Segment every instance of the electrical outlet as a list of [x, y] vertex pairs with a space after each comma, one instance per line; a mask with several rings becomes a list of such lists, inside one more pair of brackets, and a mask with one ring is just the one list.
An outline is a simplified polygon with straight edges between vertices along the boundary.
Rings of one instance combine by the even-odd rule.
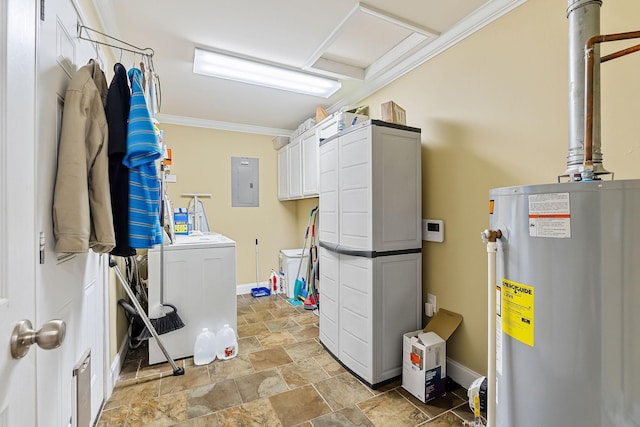
[[432, 304], [434, 314], [435, 313], [437, 312], [436, 297], [435, 295], [428, 293], [427, 296], [427, 303]]

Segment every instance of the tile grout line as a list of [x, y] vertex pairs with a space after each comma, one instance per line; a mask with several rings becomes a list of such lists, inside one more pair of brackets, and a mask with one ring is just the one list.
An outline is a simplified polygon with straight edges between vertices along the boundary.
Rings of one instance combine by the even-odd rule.
[[[411, 405], [417, 409], [419, 411], [427, 416], [428, 418], [425, 422], [425, 423], [437, 418], [433, 416], [426, 412], [416, 405], [409, 399], [401, 393], [397, 391], [395, 392], [397, 393]], [[393, 388], [394, 392], [397, 389]], [[421, 423], [417, 425], [421, 425], [424, 423]], [[444, 413], [448, 411], [443, 412]], [[439, 416], [442, 414], [438, 415]]]
[[[295, 388], [291, 388], [285, 379], [282, 375], [281, 368], [281, 366], [285, 366], [289, 364], [284, 364], [286, 365], [281, 365], [276, 367], [278, 374], [283, 382], [287, 387], [289, 390], [287, 391], [291, 391], [295, 389]], [[292, 363], [294, 363], [293, 361]], [[297, 388], [299, 387], [295, 387]]]
[[[324, 380], [328, 379], [333, 378], [329, 373], [320, 363], [317, 359], [318, 356], [312, 356], [313, 359], [323, 371], [327, 376], [327, 377], [329, 377]], [[324, 381], [323, 379], [322, 381]]]
[[323, 401], [332, 412], [330, 413], [334, 413], [337, 412], [337, 411], [333, 409], [333, 408], [325, 398], [323, 394], [317, 388], [315, 384], [311, 383], [310, 385], [313, 387], [316, 392], [321, 398]]
[[[375, 399], [391, 392], [391, 391], [395, 391], [395, 388], [393, 389], [382, 392], [379, 394], [374, 394], [370, 398], [357, 403], [355, 403], [355, 405], [359, 410], [371, 423], [373, 426], [377, 427], [374, 421], [367, 415], [363, 409], [359, 406], [360, 404], [372, 399]], [[397, 394], [399, 394], [404, 398], [400, 393]], [[359, 380], [357, 377], [355, 378]], [[429, 418], [428, 420], [425, 421], [429, 421]]]

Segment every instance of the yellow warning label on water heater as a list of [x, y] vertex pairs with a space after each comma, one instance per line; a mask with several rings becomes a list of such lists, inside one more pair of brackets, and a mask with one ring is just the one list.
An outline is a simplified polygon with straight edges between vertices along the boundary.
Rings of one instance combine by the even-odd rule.
[[501, 299], [502, 329], [507, 334], [515, 339], [533, 347], [534, 345], [534, 288], [529, 286], [505, 279], [502, 280]]

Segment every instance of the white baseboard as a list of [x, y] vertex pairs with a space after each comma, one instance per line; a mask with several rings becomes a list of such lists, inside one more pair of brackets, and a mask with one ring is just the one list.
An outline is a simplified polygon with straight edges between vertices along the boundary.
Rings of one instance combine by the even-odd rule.
[[473, 381], [482, 376], [474, 371], [459, 363], [448, 357], [447, 358], [447, 362], [446, 371], [448, 376], [454, 381], [463, 387], [468, 389]]
[[119, 377], [119, 373], [120, 373], [128, 351], [128, 335], [125, 335], [124, 339], [120, 346], [119, 350], [114, 359], [111, 365], [110, 373], [109, 382], [107, 390], [107, 399], [110, 397]]
[[259, 286], [257, 286], [255, 282], [246, 284], [243, 284], [237, 285], [237, 289], [236, 294], [239, 295], [247, 294], [251, 294], [251, 289], [256, 287], [268, 287], [268, 281], [264, 281], [259, 283]]

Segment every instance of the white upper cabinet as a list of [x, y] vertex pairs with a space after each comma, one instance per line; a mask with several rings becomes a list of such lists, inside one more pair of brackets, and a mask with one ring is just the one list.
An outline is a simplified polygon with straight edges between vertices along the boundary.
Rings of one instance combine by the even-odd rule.
[[[318, 197], [320, 192], [319, 146], [320, 141], [339, 132], [338, 125], [339, 114], [335, 113], [300, 135], [292, 138], [290, 143], [278, 150], [278, 200], [285, 200]], [[368, 116], [351, 113], [343, 113], [345, 128], [367, 121]]]
[[319, 151], [319, 142], [317, 130], [314, 128], [304, 133], [301, 137], [302, 165], [302, 197], [315, 197], [319, 196], [318, 185], [319, 175], [318, 177], [319, 165], [318, 157]]
[[279, 200], [287, 200], [289, 197], [289, 174], [288, 170], [289, 154], [289, 147], [290, 146], [286, 145], [278, 151], [278, 196]]
[[301, 145], [301, 140], [298, 136], [289, 143], [289, 160], [288, 164], [289, 182], [289, 198], [292, 199], [301, 198], [302, 194], [302, 168]]

